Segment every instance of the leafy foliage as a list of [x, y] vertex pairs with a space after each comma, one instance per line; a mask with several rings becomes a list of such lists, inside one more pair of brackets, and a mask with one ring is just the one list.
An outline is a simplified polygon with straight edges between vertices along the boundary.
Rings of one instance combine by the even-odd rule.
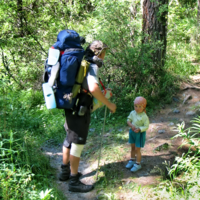
[[[154, 69], [153, 62], [151, 58], [152, 53], [161, 45], [159, 41], [151, 44], [142, 44], [142, 13], [140, 1], [121, 0], [117, 1], [99, 0], [83, 0], [63, 1], [29, 0], [1, 1], [0, 14], [1, 27], [0, 46], [0, 95], [0, 154], [0, 198], [7, 199], [63, 199], [50, 180], [53, 173], [48, 161], [41, 151], [41, 145], [46, 141], [53, 145], [58, 145], [65, 136], [63, 126], [64, 120], [62, 110], [46, 110], [41, 89], [43, 68], [43, 64], [47, 56], [48, 49], [56, 40], [57, 33], [65, 28], [74, 29], [86, 38], [87, 44], [95, 39], [103, 40], [110, 47], [105, 60], [105, 68], [102, 68], [100, 76], [106, 86], [109, 73], [112, 81], [109, 86], [113, 91], [114, 96], [112, 100], [118, 107], [116, 115], [107, 114], [107, 125], [114, 127], [115, 132], [118, 124], [122, 124], [130, 111], [133, 107], [132, 102], [135, 97], [139, 95], [146, 96], [148, 103], [147, 112], [151, 113], [154, 108], [171, 101], [173, 95], [180, 81], [197, 72], [198, 68], [192, 64], [198, 62], [200, 58], [199, 37], [196, 14], [195, 1], [170, 1], [168, 15], [167, 55], [164, 67], [159, 72]], [[190, 193], [192, 197], [199, 193], [198, 182], [199, 164], [197, 159], [186, 156], [177, 159], [177, 163], [169, 169], [171, 176], [179, 183], [174, 185], [169, 182], [159, 187], [168, 193], [172, 193], [171, 199], [180, 199], [177, 194], [186, 199]], [[102, 108], [92, 113], [91, 126], [100, 130], [103, 121], [104, 109]], [[102, 177], [100, 182], [105, 186], [120, 185], [120, 182], [112, 182], [114, 174], [110, 174], [108, 165], [103, 171], [109, 178]], [[196, 138], [190, 136], [187, 131], [187, 138], [192, 145], [196, 145]], [[185, 170], [184, 181], [180, 182], [176, 175]], [[111, 192], [107, 192], [104, 197], [113, 200], [116, 196]], [[195, 123], [193, 130], [199, 130], [199, 119], [195, 119]], [[166, 197], [166, 193], [156, 191], [155, 195]], [[192, 173], [195, 178], [186, 183]], [[117, 133], [115, 140], [122, 140]], [[121, 147], [115, 147], [114, 152], [118, 151]], [[160, 12], [167, 8], [161, 7]]]

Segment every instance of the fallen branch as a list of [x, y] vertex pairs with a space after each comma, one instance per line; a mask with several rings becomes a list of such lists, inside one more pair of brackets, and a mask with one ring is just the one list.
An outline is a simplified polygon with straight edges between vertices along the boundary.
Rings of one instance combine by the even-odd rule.
[[184, 100], [182, 104], [182, 105], [185, 104], [185, 103], [187, 100], [192, 98], [192, 96], [191, 95], [187, 95]]
[[200, 87], [196, 86], [188, 86], [184, 88], [181, 90], [192, 89], [196, 89], [200, 90]]
[[8, 74], [20, 87], [21, 88], [23, 89], [24, 87], [20, 82], [16, 80], [13, 74], [12, 74], [10, 69], [9, 66], [7, 59], [7, 58], [4, 54], [3, 48], [1, 47], [0, 46], [1, 50], [1, 56], [3, 65]]
[[147, 142], [152, 140], [160, 136], [158, 135], [154, 137], [147, 140]]

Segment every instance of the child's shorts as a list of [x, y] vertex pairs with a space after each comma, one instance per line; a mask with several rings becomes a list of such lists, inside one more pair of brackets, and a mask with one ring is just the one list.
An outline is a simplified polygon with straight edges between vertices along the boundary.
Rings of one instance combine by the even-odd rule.
[[133, 132], [131, 128], [129, 131], [129, 143], [131, 144], [135, 144], [135, 146], [139, 148], [144, 147], [146, 138], [146, 131], [144, 132], [135, 133], [134, 130]]

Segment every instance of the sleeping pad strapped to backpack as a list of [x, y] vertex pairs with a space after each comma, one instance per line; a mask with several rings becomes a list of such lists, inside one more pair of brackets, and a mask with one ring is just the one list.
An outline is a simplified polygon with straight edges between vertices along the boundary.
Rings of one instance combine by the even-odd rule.
[[[76, 96], [78, 92], [76, 90], [76, 94], [72, 94], [72, 89], [78, 86], [80, 88], [84, 77], [82, 77], [81, 81], [77, 81], [77, 75], [85, 71], [84, 76], [86, 75], [86, 72], [89, 66], [88, 62], [84, 60], [82, 61], [84, 54], [84, 49], [82, 48], [79, 34], [75, 31], [66, 29], [68, 30], [63, 30], [59, 33], [57, 37], [57, 42], [51, 47], [60, 51], [60, 56], [58, 62], [60, 63], [60, 67], [58, 77], [56, 78], [56, 82], [53, 87], [53, 88], [55, 92], [56, 106], [57, 108], [66, 109], [72, 109], [74, 105], [76, 100]], [[51, 72], [52, 66], [48, 65], [48, 58], [45, 64], [45, 68], [44, 81], [47, 83], [51, 75]], [[81, 72], [80, 67], [81, 65], [85, 65], [81, 68], [86, 67]]]

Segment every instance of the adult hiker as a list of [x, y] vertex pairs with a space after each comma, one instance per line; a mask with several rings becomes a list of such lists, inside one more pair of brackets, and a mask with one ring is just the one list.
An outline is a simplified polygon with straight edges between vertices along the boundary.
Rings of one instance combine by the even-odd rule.
[[99, 40], [95, 40], [86, 48], [85, 55], [86, 60], [91, 63], [88, 70], [85, 80], [83, 82], [82, 87], [83, 89], [81, 93], [87, 101], [87, 109], [80, 116], [78, 112], [74, 114], [72, 110], [66, 109], [65, 112], [66, 120], [64, 125], [67, 135], [64, 141], [63, 146], [63, 163], [61, 166], [61, 172], [59, 178], [61, 181], [65, 181], [69, 179], [69, 191], [78, 192], [89, 192], [94, 188], [93, 185], [86, 185], [82, 183], [78, 178], [82, 175], [78, 171], [79, 164], [81, 153], [86, 142], [89, 128], [91, 112], [91, 108], [93, 103], [93, 97], [100, 101], [107, 106], [109, 110], [113, 113], [116, 111], [116, 105], [105, 98], [101, 91], [99, 87], [98, 72], [99, 68], [103, 65], [103, 60], [105, 56], [108, 46]]

